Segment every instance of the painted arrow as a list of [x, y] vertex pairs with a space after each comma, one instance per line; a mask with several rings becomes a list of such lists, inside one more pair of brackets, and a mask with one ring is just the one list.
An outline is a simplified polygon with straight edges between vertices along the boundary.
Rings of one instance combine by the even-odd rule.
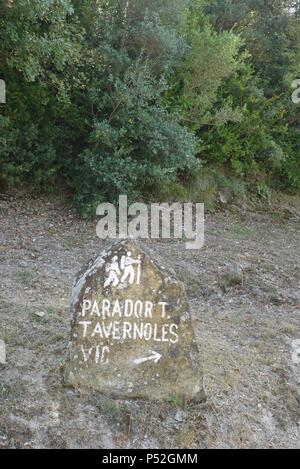
[[157, 364], [162, 357], [162, 355], [157, 352], [151, 351], [151, 356], [145, 358], [135, 359], [134, 362], [137, 365], [141, 364], [148, 361], [152, 361]]

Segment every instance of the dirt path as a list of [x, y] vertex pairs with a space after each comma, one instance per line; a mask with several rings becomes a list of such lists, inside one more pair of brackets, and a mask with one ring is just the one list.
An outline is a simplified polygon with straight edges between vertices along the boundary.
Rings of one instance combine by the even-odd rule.
[[83, 395], [63, 387], [61, 378], [69, 335], [69, 302], [73, 280], [80, 267], [101, 249], [102, 244], [95, 234], [95, 223], [83, 221], [65, 208], [44, 199], [32, 200], [21, 194], [0, 198], [0, 264], [1, 276], [0, 307], [0, 338], [7, 343], [7, 365], [0, 367], [0, 447], [59, 448], [148, 448], [199, 448], [273, 448], [300, 448], [300, 365], [294, 364], [291, 355], [293, 341], [300, 339], [300, 264], [299, 215], [284, 217], [277, 213], [224, 212], [208, 216], [206, 222], [206, 244], [202, 251], [186, 251], [181, 242], [151, 243], [152, 248], [167, 258], [182, 280], [186, 283], [205, 372], [206, 403], [196, 404], [173, 402], [157, 405], [147, 402], [129, 402], [113, 401], [98, 395]]

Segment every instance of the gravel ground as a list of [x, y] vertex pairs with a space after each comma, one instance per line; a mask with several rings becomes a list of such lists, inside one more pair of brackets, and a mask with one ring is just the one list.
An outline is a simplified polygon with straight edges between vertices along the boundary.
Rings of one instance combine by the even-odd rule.
[[299, 201], [285, 202], [281, 208], [257, 211], [236, 207], [206, 216], [206, 243], [201, 251], [186, 251], [181, 241], [151, 242], [151, 247], [164, 256], [186, 285], [204, 369], [204, 382], [207, 400], [201, 403], [178, 402], [158, 403], [143, 401], [114, 401], [97, 394], [84, 394], [63, 387], [62, 378], [69, 335], [69, 305], [72, 286], [77, 270], [100, 250], [103, 244], [95, 235], [95, 222], [84, 221], [60, 203], [41, 198], [33, 198], [24, 193], [0, 195], [0, 270], [1, 274], [0, 309], [0, 337], [7, 345], [7, 364], [0, 366], [0, 448], [296, 448], [300, 448], [300, 365], [292, 361], [293, 342], [300, 339], [300, 278]]

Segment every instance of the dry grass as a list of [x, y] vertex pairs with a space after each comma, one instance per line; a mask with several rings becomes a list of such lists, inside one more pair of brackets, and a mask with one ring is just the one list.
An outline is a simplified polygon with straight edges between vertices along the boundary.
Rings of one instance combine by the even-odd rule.
[[[178, 275], [186, 283], [204, 370], [204, 384], [207, 402], [179, 402], [176, 396], [170, 396], [169, 402], [117, 401], [64, 388], [62, 374], [69, 335], [69, 298], [74, 277], [79, 268], [101, 248], [93, 223], [84, 222], [61, 206], [44, 200], [33, 200], [22, 197], [0, 202], [0, 271], [2, 282], [0, 309], [0, 335], [7, 345], [8, 364], [0, 369], [0, 446], [12, 448], [225, 448], [300, 448], [299, 426], [300, 422], [300, 368], [291, 361], [291, 342], [300, 338], [299, 253], [299, 220], [291, 214], [299, 210], [294, 199], [288, 207], [289, 218], [286, 211], [273, 213], [218, 213], [206, 219], [206, 245], [200, 252], [184, 251], [180, 242], [153, 243], [152, 248], [167, 258]], [[238, 267], [245, 273], [243, 282], [232, 282], [224, 289], [220, 288], [218, 273]], [[37, 311], [45, 312], [43, 319], [35, 315]]]

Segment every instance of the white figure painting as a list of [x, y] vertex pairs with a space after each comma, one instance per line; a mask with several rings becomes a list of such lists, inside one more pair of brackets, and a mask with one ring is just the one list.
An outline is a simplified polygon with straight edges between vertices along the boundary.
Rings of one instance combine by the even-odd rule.
[[118, 256], [114, 256], [111, 263], [106, 266], [106, 272], [108, 272], [108, 276], [104, 284], [104, 288], [106, 288], [111, 285], [115, 287], [119, 284], [119, 276], [121, 276], [121, 272], [119, 266], [118, 260]]
[[[123, 256], [121, 262], [121, 267], [124, 272], [123, 277], [122, 275], [121, 283], [125, 283], [128, 279], [129, 284], [133, 284], [136, 280], [137, 285], [138, 284], [140, 283], [140, 277], [141, 271], [140, 266], [141, 264], [140, 255], [137, 260], [133, 259], [132, 257], [132, 253], [129, 251], [126, 256]], [[134, 269], [134, 265], [138, 265], [137, 269]]]
[[135, 283], [138, 285], [140, 284], [141, 274], [141, 256], [138, 256], [138, 259], [132, 259], [132, 252], [128, 251], [126, 255], [122, 256], [121, 261], [119, 266], [119, 260], [118, 256], [114, 256], [111, 262], [106, 267], [106, 271], [108, 274], [104, 284], [104, 289], [110, 286], [117, 287], [120, 283], [123, 284], [127, 282], [131, 285]]

